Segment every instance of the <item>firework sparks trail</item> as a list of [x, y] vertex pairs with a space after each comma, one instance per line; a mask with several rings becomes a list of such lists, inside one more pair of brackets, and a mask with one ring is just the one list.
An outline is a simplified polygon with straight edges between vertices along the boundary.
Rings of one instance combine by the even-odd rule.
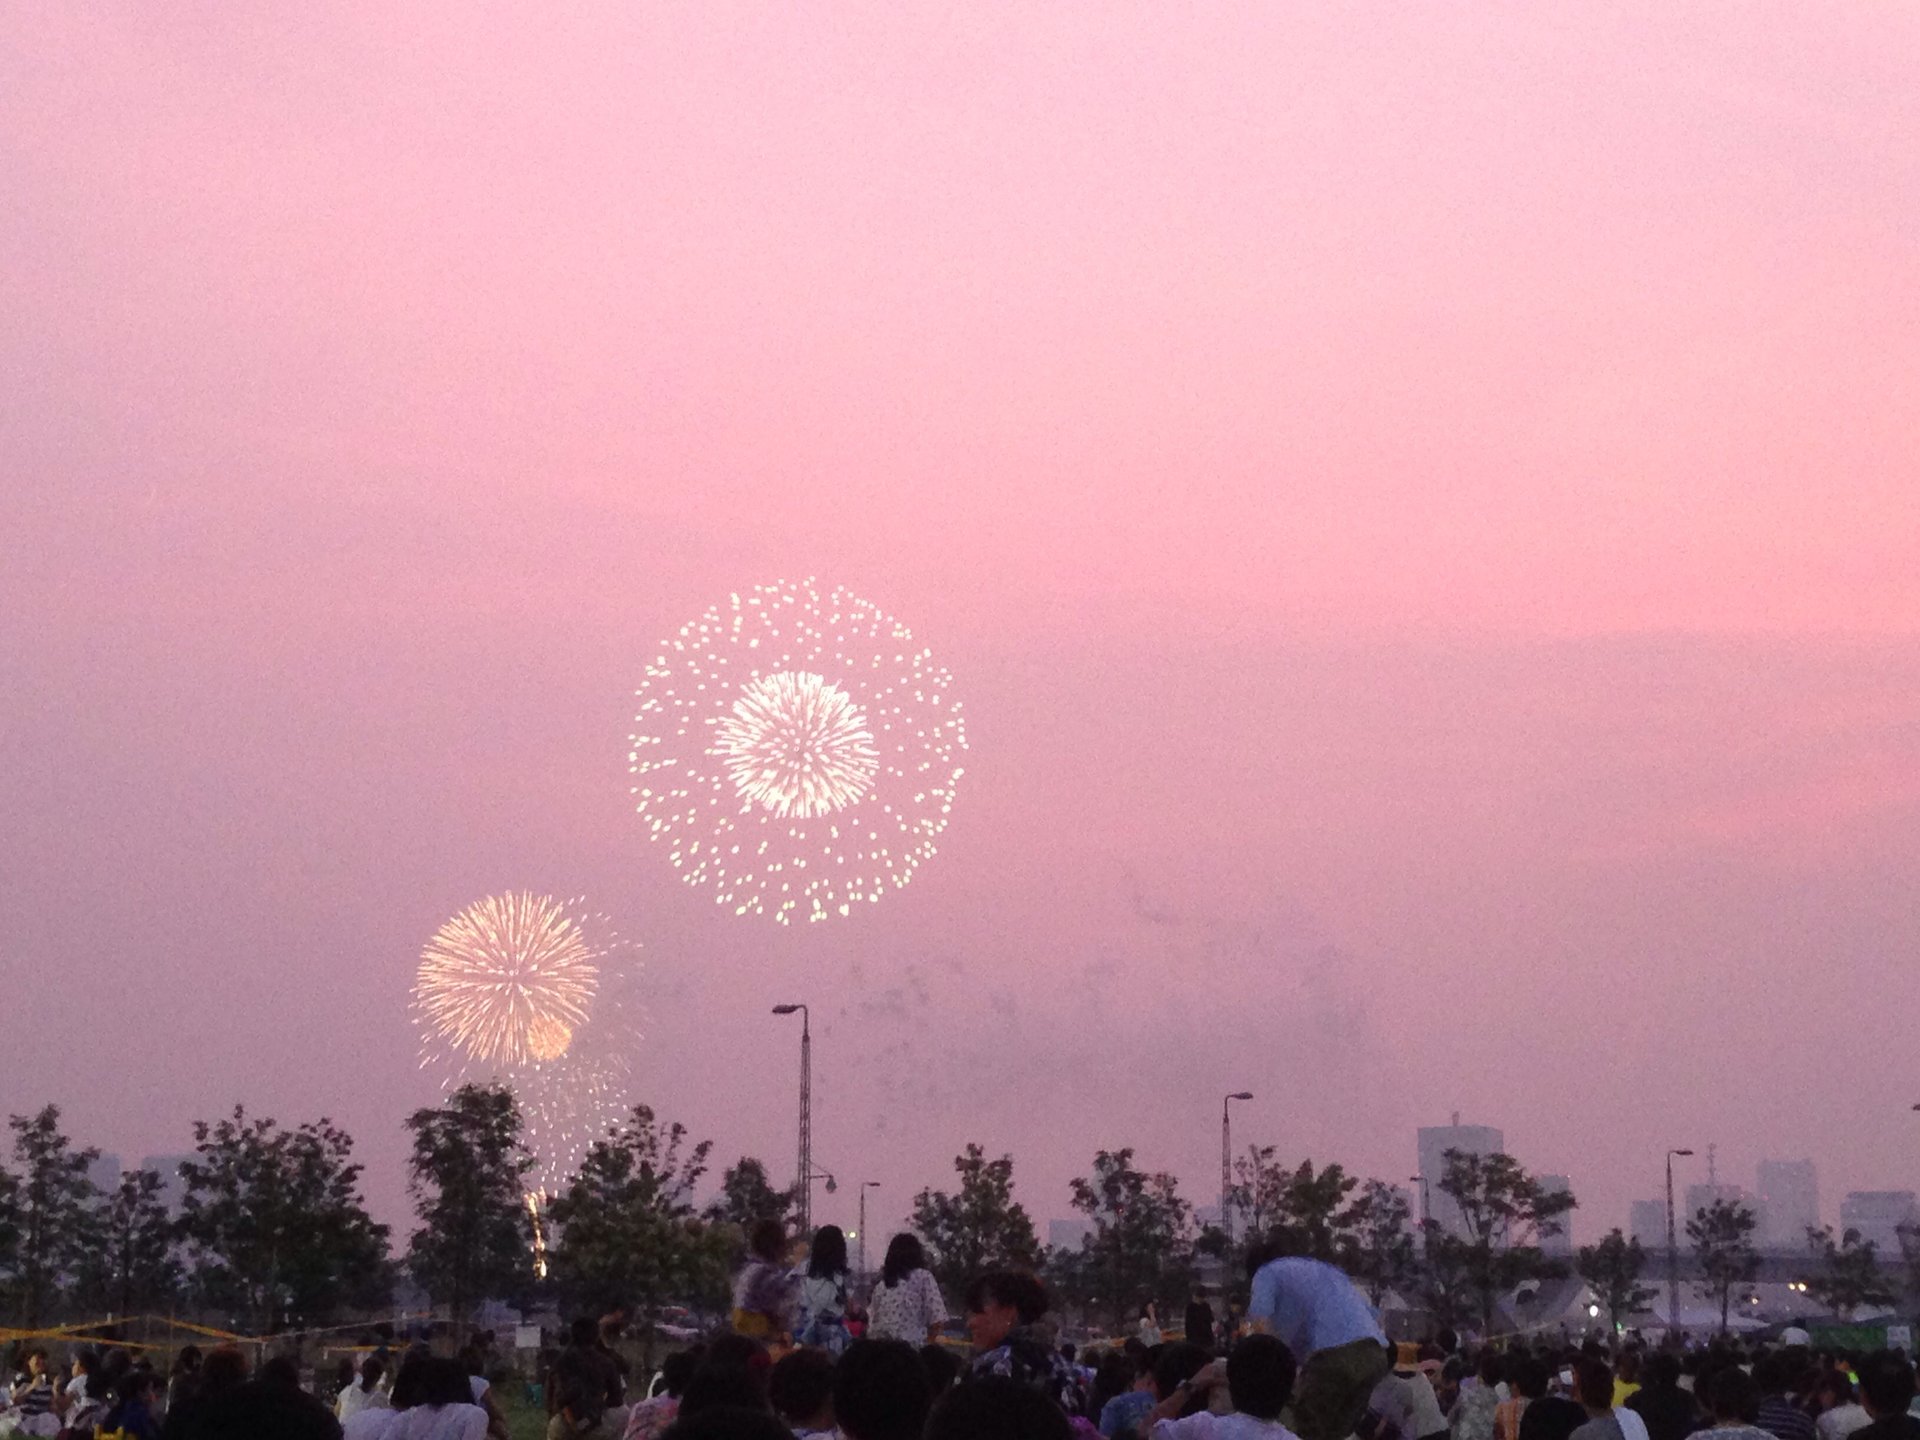
[[644, 674], [629, 759], [634, 805], [687, 884], [713, 887], [716, 902], [742, 914], [820, 921], [908, 884], [948, 823], [967, 740], [958, 701], [951, 698], [952, 677], [899, 621], [841, 588], [824, 591], [809, 582], [755, 587], [682, 627]]

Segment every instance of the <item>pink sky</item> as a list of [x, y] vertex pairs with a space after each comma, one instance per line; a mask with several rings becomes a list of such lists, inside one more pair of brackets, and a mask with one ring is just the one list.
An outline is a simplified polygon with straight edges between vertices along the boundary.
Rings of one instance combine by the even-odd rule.
[[[1920, 794], [1920, 19], [1904, 7], [920, 5], [583, 5], [510, 17], [498, 6], [60, 5], [14, 14], [0, 55], [0, 955], [12, 977], [0, 1078], [13, 1109], [57, 1100], [80, 1135], [132, 1156], [183, 1147], [189, 1122], [240, 1100], [289, 1121], [329, 1112], [360, 1136], [382, 1213], [401, 1214], [399, 1116], [425, 1100], [404, 1003], [420, 944], [448, 914], [492, 889], [585, 891], [650, 943], [642, 1096], [704, 1136], [789, 1166], [794, 1035], [765, 1006], [805, 998], [819, 1014], [817, 1154], [844, 1179], [880, 1179], [892, 1219], [968, 1139], [1008, 1151], [1042, 1221], [1098, 1146], [1130, 1145], [1212, 1195], [1220, 1092], [1251, 1087], [1240, 1135], [1398, 1180], [1413, 1170], [1413, 1128], [1462, 1110], [1539, 1169], [1571, 1174], [1587, 1239], [1657, 1188], [1663, 1147], [1713, 1143], [1736, 1180], [1762, 1156], [1816, 1158], [1829, 1220], [1844, 1189], [1920, 1183], [1920, 1081], [1907, 1072]], [[907, 893], [803, 934], [731, 919], [673, 880], [626, 804], [629, 697], [659, 639], [734, 588], [814, 573], [904, 617], [960, 679], [974, 750], [945, 849]]]

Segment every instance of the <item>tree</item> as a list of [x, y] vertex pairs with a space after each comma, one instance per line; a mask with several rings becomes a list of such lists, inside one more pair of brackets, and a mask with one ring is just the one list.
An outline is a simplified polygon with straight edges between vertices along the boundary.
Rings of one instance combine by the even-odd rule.
[[1276, 1160], [1276, 1146], [1249, 1145], [1246, 1154], [1235, 1159], [1232, 1167], [1234, 1179], [1228, 1190], [1227, 1205], [1239, 1215], [1238, 1234], [1249, 1237], [1260, 1237], [1278, 1223], [1292, 1171]]
[[995, 1268], [1035, 1268], [1040, 1261], [1040, 1249], [1031, 1218], [1023, 1206], [1013, 1198], [1012, 1161], [1008, 1154], [988, 1161], [980, 1144], [969, 1143], [953, 1163], [960, 1182], [957, 1194], [924, 1189], [914, 1198], [911, 1225], [928, 1247], [930, 1267], [943, 1288], [955, 1293], [980, 1271]]
[[1469, 1244], [1449, 1233], [1436, 1221], [1429, 1219], [1422, 1222], [1422, 1248], [1417, 1278], [1419, 1296], [1435, 1326], [1456, 1327], [1468, 1317], [1476, 1294]]
[[92, 1148], [75, 1150], [59, 1127], [59, 1108], [48, 1104], [33, 1116], [10, 1116], [17, 1181], [13, 1191], [13, 1223], [17, 1231], [14, 1270], [19, 1306], [27, 1327], [36, 1326], [54, 1301], [62, 1284], [72, 1278], [87, 1254], [98, 1191], [86, 1174], [100, 1152]]
[[1809, 1247], [1824, 1269], [1807, 1284], [1808, 1293], [1843, 1319], [1850, 1319], [1853, 1311], [1861, 1307], [1890, 1304], [1896, 1297], [1880, 1271], [1874, 1242], [1863, 1240], [1858, 1230], [1847, 1227], [1837, 1244], [1831, 1227], [1807, 1228]]
[[1277, 1161], [1275, 1147], [1254, 1145], [1234, 1163], [1235, 1182], [1228, 1189], [1227, 1202], [1242, 1218], [1241, 1232], [1250, 1244], [1278, 1225], [1292, 1231], [1303, 1255], [1329, 1262], [1340, 1262], [1354, 1251], [1356, 1218], [1352, 1209], [1352, 1194], [1361, 1182], [1334, 1162], [1317, 1172], [1309, 1159], [1291, 1167]]
[[1366, 1180], [1346, 1214], [1346, 1253], [1342, 1256], [1350, 1273], [1362, 1284], [1377, 1309], [1390, 1291], [1402, 1289], [1418, 1273], [1408, 1200], [1399, 1190], [1377, 1179]]
[[325, 1118], [287, 1131], [268, 1118], [251, 1118], [237, 1105], [231, 1116], [216, 1123], [195, 1122], [196, 1159], [181, 1163], [180, 1172], [186, 1186], [179, 1226], [190, 1246], [197, 1279], [210, 1299], [240, 1311], [257, 1332], [288, 1318], [319, 1319], [348, 1307], [383, 1303], [391, 1294], [392, 1269], [388, 1258], [388, 1227], [369, 1218], [358, 1188], [362, 1167], [352, 1160], [352, 1137]]
[[141, 1169], [125, 1172], [117, 1189], [100, 1199], [91, 1226], [91, 1240], [79, 1273], [79, 1288], [89, 1304], [123, 1315], [165, 1305], [178, 1291], [183, 1274], [177, 1251], [177, 1228], [161, 1196], [162, 1180], [156, 1171]]
[[1359, 1184], [1359, 1177], [1348, 1175], [1338, 1163], [1331, 1163], [1316, 1173], [1311, 1162], [1304, 1160], [1288, 1175], [1281, 1199], [1280, 1220], [1296, 1235], [1305, 1256], [1332, 1263], [1346, 1259], [1353, 1248], [1354, 1221], [1349, 1205], [1350, 1196]]
[[717, 1263], [724, 1269], [727, 1251], [697, 1218], [690, 1197], [706, 1169], [711, 1141], [688, 1145], [684, 1124], [662, 1125], [649, 1105], [636, 1105], [628, 1121], [591, 1146], [578, 1171], [550, 1207], [559, 1237], [551, 1262], [555, 1281], [580, 1309], [597, 1312], [637, 1306], [649, 1335], [653, 1310], [668, 1300], [691, 1296], [711, 1286], [705, 1268]]
[[1920, 1224], [1909, 1222], [1896, 1226], [1896, 1236], [1905, 1273], [1904, 1278], [1907, 1291], [1912, 1295], [1920, 1295]]
[[1093, 1297], [1102, 1302], [1117, 1328], [1136, 1305], [1155, 1300], [1164, 1311], [1184, 1297], [1190, 1288], [1192, 1268], [1189, 1228], [1191, 1206], [1177, 1194], [1177, 1180], [1168, 1172], [1145, 1173], [1133, 1166], [1133, 1149], [1097, 1152], [1091, 1176], [1072, 1180], [1072, 1205], [1090, 1218], [1093, 1230], [1081, 1246]]
[[1578, 1252], [1576, 1264], [1579, 1273], [1591, 1286], [1608, 1313], [1610, 1323], [1617, 1334], [1633, 1315], [1643, 1310], [1657, 1295], [1657, 1290], [1638, 1283], [1646, 1265], [1646, 1256], [1637, 1239], [1630, 1239], [1616, 1226], [1597, 1245], [1582, 1247]]
[[1461, 1214], [1464, 1248], [1461, 1254], [1485, 1334], [1492, 1331], [1495, 1297], [1527, 1279], [1563, 1273], [1538, 1249], [1538, 1239], [1560, 1233], [1564, 1215], [1576, 1205], [1571, 1193], [1546, 1190], [1512, 1157], [1500, 1152], [1484, 1155], [1447, 1149], [1438, 1188], [1454, 1200]]
[[1757, 1273], [1760, 1260], [1750, 1240], [1757, 1222], [1752, 1211], [1737, 1202], [1721, 1199], [1701, 1209], [1687, 1221], [1686, 1230], [1702, 1274], [1719, 1300], [1722, 1332], [1727, 1332], [1732, 1287], [1751, 1281]]
[[466, 1085], [455, 1090], [440, 1107], [416, 1110], [405, 1122], [414, 1139], [409, 1165], [409, 1188], [421, 1226], [411, 1235], [407, 1267], [433, 1298], [447, 1302], [458, 1336], [462, 1331], [476, 1302], [487, 1297], [518, 1298], [526, 1292], [530, 1276], [531, 1217], [526, 1207], [525, 1176], [534, 1163], [521, 1142], [522, 1121], [513, 1095], [505, 1087]]
[[747, 1234], [762, 1220], [773, 1219], [785, 1226], [790, 1223], [797, 1208], [793, 1189], [775, 1190], [764, 1163], [757, 1158], [745, 1156], [724, 1172], [718, 1196], [705, 1208], [704, 1215], [710, 1222], [734, 1225]]

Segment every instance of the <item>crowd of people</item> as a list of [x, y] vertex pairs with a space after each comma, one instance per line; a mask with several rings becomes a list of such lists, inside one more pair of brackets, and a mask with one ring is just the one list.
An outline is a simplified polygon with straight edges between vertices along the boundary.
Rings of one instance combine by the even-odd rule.
[[[614, 1342], [619, 1322], [579, 1320], [539, 1367], [548, 1440], [1160, 1440], [1920, 1440], [1914, 1368], [1901, 1351], [1817, 1352], [1798, 1331], [1759, 1347], [1520, 1337], [1468, 1345], [1446, 1329], [1419, 1343], [1390, 1344], [1362, 1294], [1338, 1268], [1296, 1253], [1283, 1233], [1253, 1250], [1245, 1314], [1220, 1325], [1203, 1296], [1188, 1307], [1184, 1334], [1164, 1335], [1156, 1311], [1142, 1306], [1134, 1335], [1079, 1350], [1060, 1339], [1044, 1284], [1024, 1270], [992, 1269], [973, 1278], [961, 1295], [965, 1345], [952, 1343], [945, 1301], [914, 1235], [896, 1236], [867, 1295], [856, 1295], [841, 1232], [824, 1226], [797, 1258], [776, 1222], [754, 1231], [723, 1332], [670, 1354], [656, 1376], [638, 1381]], [[334, 1374], [331, 1405], [308, 1391], [292, 1358], [272, 1357], [252, 1373], [240, 1348], [184, 1349], [164, 1377], [132, 1349], [76, 1349], [58, 1374], [44, 1346], [19, 1347], [0, 1432], [92, 1440], [510, 1440], [507, 1422], [490, 1389], [484, 1343], [445, 1358], [419, 1343], [396, 1354], [376, 1348]]]

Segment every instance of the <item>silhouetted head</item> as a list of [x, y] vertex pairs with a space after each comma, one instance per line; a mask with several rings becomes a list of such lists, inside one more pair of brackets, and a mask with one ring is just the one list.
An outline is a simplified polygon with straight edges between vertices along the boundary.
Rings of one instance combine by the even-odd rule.
[[840, 1358], [831, 1386], [835, 1421], [848, 1440], [919, 1440], [931, 1399], [926, 1371], [915, 1348], [902, 1340], [862, 1340], [851, 1345]]
[[848, 1272], [847, 1246], [844, 1232], [836, 1224], [818, 1227], [812, 1238], [808, 1268], [809, 1275], [815, 1277], [838, 1277]]
[[928, 1268], [924, 1246], [916, 1235], [904, 1232], [894, 1236], [888, 1246], [882, 1271], [882, 1282], [889, 1287], [899, 1286], [916, 1270]]
[[1227, 1372], [1229, 1393], [1234, 1409], [1260, 1420], [1277, 1420], [1291, 1398], [1297, 1370], [1293, 1354], [1283, 1342], [1271, 1335], [1255, 1334], [1237, 1341], [1228, 1357]]

